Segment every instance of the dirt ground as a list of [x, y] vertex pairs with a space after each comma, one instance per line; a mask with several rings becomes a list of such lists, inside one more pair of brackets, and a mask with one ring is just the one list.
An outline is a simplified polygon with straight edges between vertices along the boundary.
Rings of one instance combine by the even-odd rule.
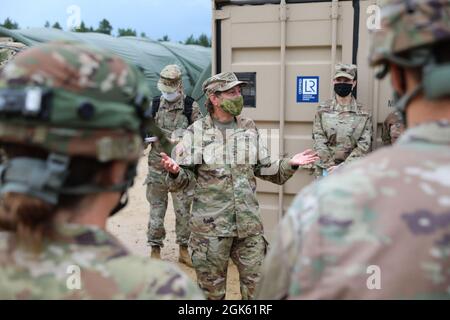
[[[134, 254], [149, 257], [150, 248], [147, 244], [146, 234], [149, 216], [149, 205], [146, 199], [145, 192], [146, 188], [143, 184], [147, 174], [147, 149], [141, 158], [138, 165], [138, 172], [133, 186], [129, 192], [129, 202], [125, 209], [124, 209], [109, 220], [107, 228], [113, 234]], [[196, 282], [195, 271], [183, 264], [178, 263], [178, 246], [175, 242], [175, 216], [171, 200], [169, 197], [169, 206], [165, 217], [166, 237], [161, 253], [162, 259], [176, 264]], [[241, 298], [239, 287], [238, 275], [236, 267], [230, 262], [228, 271], [226, 300], [235, 300]]]

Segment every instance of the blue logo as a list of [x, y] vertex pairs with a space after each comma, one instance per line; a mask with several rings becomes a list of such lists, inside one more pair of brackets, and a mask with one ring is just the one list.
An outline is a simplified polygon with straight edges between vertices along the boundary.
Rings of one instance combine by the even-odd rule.
[[301, 76], [297, 76], [297, 103], [317, 103], [319, 100], [319, 76], [309, 76], [305, 77]]

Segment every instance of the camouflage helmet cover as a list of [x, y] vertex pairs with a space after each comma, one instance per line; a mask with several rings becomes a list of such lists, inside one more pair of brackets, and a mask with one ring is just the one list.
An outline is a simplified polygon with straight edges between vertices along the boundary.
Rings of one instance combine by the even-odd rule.
[[381, 0], [381, 28], [377, 29], [371, 30], [371, 45], [369, 61], [372, 66], [380, 64], [400, 53], [416, 48], [439, 42], [443, 40], [450, 39], [450, 0]]
[[180, 86], [182, 79], [181, 80], [182, 72], [178, 65], [172, 64], [173, 65], [168, 65], [164, 67], [160, 73], [160, 78], [157, 84], [158, 89], [162, 92], [174, 93]]
[[344, 77], [353, 80], [355, 79], [357, 70], [357, 66], [353, 64], [349, 64], [339, 63], [335, 65], [335, 73], [333, 77], [333, 79], [335, 79], [339, 77]]
[[[141, 132], [143, 121], [139, 114], [149, 96], [148, 86], [142, 74], [134, 67], [129, 65], [117, 56], [85, 45], [63, 42], [54, 42], [33, 47], [18, 54], [0, 73], [0, 141], [39, 146], [47, 150], [69, 155], [91, 156], [103, 161], [118, 159], [133, 160], [139, 157], [142, 146]], [[5, 112], [5, 102], [10, 98], [13, 91], [31, 92], [37, 88], [49, 93], [50, 101], [45, 115], [30, 117], [21, 112], [9, 113]]]
[[244, 81], [239, 81], [235, 73], [231, 72], [222, 72], [224, 73], [217, 74], [209, 78], [203, 82], [202, 87], [203, 92], [208, 96], [213, 93], [218, 92], [223, 92], [228, 90], [238, 85], [245, 85], [248, 83]]

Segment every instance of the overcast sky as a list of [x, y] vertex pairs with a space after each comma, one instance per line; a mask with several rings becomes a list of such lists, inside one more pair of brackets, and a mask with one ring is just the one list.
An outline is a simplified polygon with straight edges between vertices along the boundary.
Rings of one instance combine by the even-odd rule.
[[[0, 6], [0, 24], [8, 17], [18, 23], [20, 28], [35, 27], [43, 27], [46, 21], [52, 23], [59, 22], [64, 30], [68, 29], [67, 24], [76, 20], [76, 12], [79, 7], [81, 20], [85, 22], [86, 26], [98, 27], [98, 22], [104, 18], [108, 19], [113, 27], [113, 34], [117, 35], [117, 28], [128, 28], [135, 29], [138, 33], [145, 32], [147, 36], [155, 40], [167, 34], [172, 41], [183, 41], [192, 34], [196, 37], [203, 33], [211, 36], [211, 0], [2, 0]], [[72, 5], [76, 6], [75, 11], [67, 12]]]

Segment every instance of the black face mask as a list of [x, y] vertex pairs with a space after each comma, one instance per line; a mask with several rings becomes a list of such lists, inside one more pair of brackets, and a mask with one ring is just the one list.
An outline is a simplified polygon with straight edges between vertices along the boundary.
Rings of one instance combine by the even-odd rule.
[[334, 85], [334, 89], [335, 93], [341, 97], [345, 97], [349, 95], [351, 93], [353, 85], [350, 83], [337, 83]]

